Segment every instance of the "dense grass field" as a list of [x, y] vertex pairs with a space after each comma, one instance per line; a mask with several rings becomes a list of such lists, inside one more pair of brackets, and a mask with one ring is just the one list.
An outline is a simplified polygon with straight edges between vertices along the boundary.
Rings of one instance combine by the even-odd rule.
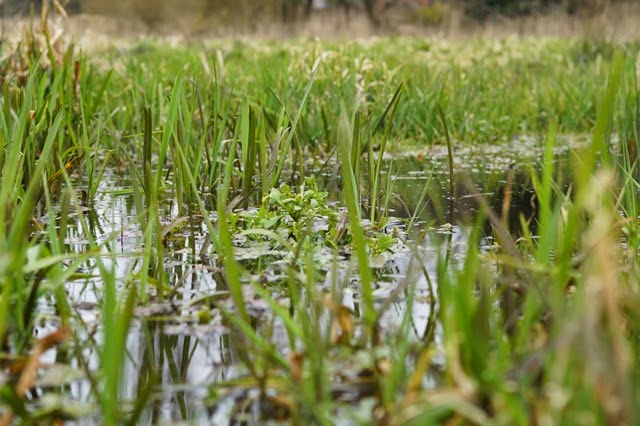
[[[2, 424], [75, 421], [81, 424], [240, 423], [351, 424], [637, 424], [640, 420], [640, 303], [638, 195], [639, 44], [583, 40], [508, 39], [455, 42], [406, 38], [385, 38], [356, 41], [224, 41], [177, 45], [148, 41], [87, 53], [47, 43], [46, 31], [16, 48], [2, 45], [0, 104], [0, 411]], [[533, 187], [533, 215], [521, 214], [515, 225], [507, 220], [517, 186], [511, 168], [505, 167], [497, 188], [504, 198], [499, 208], [491, 207], [456, 153], [471, 146], [480, 151], [517, 144], [534, 139], [540, 154], [518, 164]], [[420, 169], [424, 184], [407, 206], [394, 163], [408, 151], [427, 158], [443, 146], [445, 174]], [[463, 221], [453, 206], [462, 189], [477, 207]], [[208, 343], [218, 355], [203, 363], [196, 355]], [[554, 161], [557, 146], [568, 146], [567, 162]], [[403, 215], [391, 206], [404, 205]]]

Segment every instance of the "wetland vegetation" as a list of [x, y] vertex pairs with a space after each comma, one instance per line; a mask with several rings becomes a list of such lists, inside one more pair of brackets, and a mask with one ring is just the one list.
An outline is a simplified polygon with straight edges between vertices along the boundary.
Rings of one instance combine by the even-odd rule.
[[640, 285], [638, 202], [639, 44], [588, 40], [521, 39], [449, 41], [397, 37], [344, 42], [310, 40], [202, 42], [175, 46], [150, 40], [86, 53], [55, 43], [48, 31], [28, 32], [19, 47], [2, 46], [0, 105], [0, 411], [2, 423], [190, 424], [637, 424], [640, 417]]

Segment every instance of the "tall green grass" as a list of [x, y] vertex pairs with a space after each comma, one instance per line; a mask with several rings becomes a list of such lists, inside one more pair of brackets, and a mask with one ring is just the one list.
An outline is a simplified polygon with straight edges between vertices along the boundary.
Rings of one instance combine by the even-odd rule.
[[[337, 44], [305, 41], [254, 44], [222, 42], [209, 46], [174, 48], [146, 44], [112, 53], [109, 72], [70, 51], [61, 65], [43, 70], [35, 60], [27, 81], [5, 79], [0, 98], [0, 338], [3, 353], [23, 357], [34, 351], [40, 301], [51, 302], [62, 326], [72, 330], [75, 359], [84, 370], [103, 423], [115, 424], [145, 419], [145, 408], [160, 374], [148, 366], [135, 402], [123, 404], [123, 366], [128, 358], [127, 338], [138, 306], [173, 303], [181, 284], [171, 281], [167, 234], [187, 222], [192, 240], [208, 235], [198, 254], [193, 246], [188, 261], [211, 269], [228, 299], [214, 303], [237, 347], [247, 380], [212, 385], [212, 396], [233, 385], [257, 389], [262, 406], [282, 407], [292, 422], [332, 424], [338, 412], [363, 417], [362, 422], [398, 424], [459, 423], [529, 424], [539, 419], [568, 424], [579, 418], [593, 424], [637, 423], [638, 268], [638, 94], [635, 44], [590, 48], [587, 43], [562, 41], [440, 42], [400, 39]], [[479, 216], [460, 228], [468, 243], [463, 263], [453, 261], [452, 235], [435, 254], [437, 281], [432, 281], [416, 241], [411, 248], [415, 262], [387, 301], [377, 299], [377, 278], [369, 263], [376, 250], [371, 241], [383, 234], [393, 193], [392, 170], [384, 158], [405, 146], [446, 142], [449, 148], [450, 194], [453, 198], [453, 144], [505, 141], [521, 134], [547, 135], [540, 164], [530, 172], [536, 196], [535, 228], [522, 217], [520, 229], [508, 229], [505, 220], [478, 196]], [[251, 228], [239, 233], [230, 220], [240, 210], [263, 205], [263, 198], [286, 182], [302, 188], [305, 177], [335, 164], [342, 187], [343, 220], [334, 240], [321, 245], [310, 220], [293, 233]], [[105, 174], [116, 172], [128, 182], [139, 247], [125, 276], [117, 274], [118, 257], [83, 215], [83, 208], [95, 209]], [[99, 331], [95, 341], [80, 342], [88, 330], [70, 305], [65, 288], [88, 261], [99, 284]], [[277, 283], [264, 282], [238, 255], [238, 238], [255, 235], [277, 243], [288, 255]], [[572, 151], [571, 171], [559, 169], [552, 160], [561, 135], [591, 131], [590, 145]], [[0, 393], [1, 404], [22, 422], [32, 421], [29, 400], [8, 381]], [[425, 333], [414, 333], [417, 276], [428, 281], [431, 312]], [[88, 245], [84, 252], [71, 252], [66, 241], [70, 214], [75, 213]], [[396, 301], [404, 308], [394, 329], [384, 329], [384, 315]], [[488, 221], [498, 244], [491, 252], [480, 249]], [[274, 342], [274, 329], [283, 327], [288, 346], [284, 348]], [[342, 305], [342, 298], [356, 288], [354, 312]], [[262, 317], [250, 309], [258, 298], [268, 307]], [[96, 349], [98, 366], [89, 365], [85, 348]], [[333, 261], [327, 268], [316, 260], [328, 250]], [[572, 185], [564, 188], [565, 175], [571, 174]]]
[[[619, 53], [614, 59], [599, 105], [593, 138], [590, 146], [577, 151], [572, 169], [576, 172], [575, 186], [565, 191], [556, 179], [561, 171], [553, 167], [553, 151], [556, 141], [556, 127], [550, 127], [540, 173], [533, 176], [538, 200], [538, 237], [533, 237], [524, 221], [525, 237], [517, 242], [518, 252], [514, 254], [505, 247], [491, 257], [498, 267], [497, 275], [484, 264], [487, 256], [479, 253], [477, 247], [479, 225], [473, 228], [464, 267], [459, 272], [443, 271], [438, 279], [440, 315], [443, 324], [448, 376], [445, 387], [452, 392], [444, 397], [437, 390], [426, 392], [418, 403], [412, 402], [402, 410], [399, 418], [410, 423], [458, 418], [473, 422], [495, 421], [499, 423], [528, 424], [535, 418], [545, 416], [557, 423], [567, 424], [580, 417], [595, 423], [634, 422], [637, 415], [637, 376], [634, 371], [633, 333], [623, 319], [634, 322], [633, 302], [623, 300], [633, 291], [633, 279], [623, 270], [635, 270], [635, 255], [620, 246], [619, 224], [638, 218], [621, 219], [618, 206], [625, 204], [625, 193], [635, 186], [625, 170], [612, 161], [611, 122], [624, 59]], [[492, 221], [497, 234], [504, 233], [498, 220]], [[626, 176], [621, 185], [616, 182], [621, 173]]]

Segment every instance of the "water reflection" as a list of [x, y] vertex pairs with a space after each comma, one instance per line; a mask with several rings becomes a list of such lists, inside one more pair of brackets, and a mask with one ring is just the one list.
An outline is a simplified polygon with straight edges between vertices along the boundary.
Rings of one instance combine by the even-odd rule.
[[[252, 386], [231, 387], [229, 391], [212, 387], [245, 377], [255, 355], [223, 320], [216, 306], [228, 297], [221, 271], [214, 258], [199, 255], [207, 235], [203, 226], [198, 222], [166, 237], [164, 267], [169, 290], [163, 299], [155, 298], [151, 287], [149, 301], [136, 310], [136, 320], [128, 335], [121, 396], [134, 413], [139, 410], [141, 424], [187, 421], [197, 424], [219, 424], [230, 421], [239, 401], [255, 400]], [[407, 238], [414, 241], [427, 225], [433, 226], [418, 243], [410, 241], [398, 250], [375, 261], [375, 290], [376, 310], [383, 312], [379, 321], [382, 337], [392, 339], [405, 317], [410, 317], [410, 339], [416, 342], [432, 341], [435, 348], [441, 348], [441, 329], [436, 317], [438, 285], [437, 278], [438, 263], [446, 249], [450, 270], [461, 269], [468, 246], [469, 224], [476, 214], [477, 204], [469, 187], [463, 184], [462, 176], [469, 176], [495, 211], [504, 211], [503, 200], [509, 170], [514, 172], [508, 222], [514, 230], [519, 217], [530, 218], [536, 210], [528, 172], [523, 166], [513, 168], [513, 159], [500, 157], [495, 168], [486, 168], [487, 157], [470, 153], [471, 159], [460, 166], [456, 176], [456, 192], [452, 212], [448, 211], [448, 173], [438, 158], [409, 157], [393, 162], [393, 193], [390, 214], [401, 219], [413, 216], [425, 185], [429, 185], [426, 208], [416, 217], [419, 224]], [[67, 249], [73, 253], [84, 253], [92, 240], [102, 244], [104, 268], [114, 272], [118, 287], [124, 286], [126, 279], [141, 271], [143, 238], [131, 192], [120, 190], [129, 184], [114, 176], [104, 176], [92, 208], [75, 213], [68, 218]], [[85, 332], [81, 349], [74, 353], [54, 352], [50, 359], [95, 372], [99, 365], [97, 348], [101, 346], [100, 312], [103, 290], [95, 260], [86, 260], [82, 270], [87, 278], [66, 283], [66, 291]], [[340, 256], [337, 268], [321, 271], [318, 289], [329, 294], [337, 288], [340, 303], [357, 317], [361, 312], [359, 288], [354, 261]], [[290, 341], [282, 321], [274, 320], [268, 306], [254, 297], [250, 309], [254, 327], [284, 354], [290, 353]], [[275, 293], [286, 285], [275, 253], [241, 260], [246, 268], [254, 271], [274, 269], [265, 283]], [[60, 390], [76, 401], [95, 403], [90, 380], [76, 380]], [[332, 191], [331, 196], [336, 202], [340, 198], [337, 170], [324, 170], [320, 183]], [[164, 226], [177, 216], [177, 205], [168, 199], [161, 213]], [[424, 377], [424, 386], [434, 386], [439, 379], [437, 370]], [[249, 404], [250, 418], [259, 419], [261, 414]], [[492, 250], [492, 241], [488, 238], [481, 243], [484, 250]], [[325, 328], [331, 326], [326, 313], [319, 323]], [[55, 329], [55, 324], [46, 324], [39, 332]], [[436, 354], [434, 364], [443, 363], [443, 356]], [[279, 295], [285, 303], [288, 297], [285, 292]], [[86, 220], [87, 228], [83, 228], [80, 214]], [[220, 392], [210, 399], [212, 391]]]

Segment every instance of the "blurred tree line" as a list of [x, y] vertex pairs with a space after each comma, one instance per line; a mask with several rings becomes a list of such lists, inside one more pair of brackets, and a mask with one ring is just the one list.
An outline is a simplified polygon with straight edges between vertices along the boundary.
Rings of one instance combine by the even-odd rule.
[[462, 0], [466, 14], [474, 18], [482, 20], [493, 14], [498, 14], [513, 17], [547, 13], [552, 10], [561, 10], [569, 15], [588, 16], [595, 16], [605, 11], [608, 5], [612, 3], [621, 2], [626, 0]]
[[[376, 23], [379, 15], [396, 6], [428, 8], [440, 4], [445, 4], [453, 8], [462, 8], [466, 15], [475, 19], [483, 20], [494, 14], [512, 17], [543, 13], [553, 10], [560, 10], [570, 15], [593, 16], [603, 12], [609, 4], [617, 2], [630, 2], [639, 0], [236, 0], [232, 1], [226, 0], [57, 0], [64, 6], [68, 13], [92, 13], [126, 17], [137, 16], [149, 25], [177, 16], [198, 17], [215, 15], [220, 20], [249, 20], [280, 19], [286, 23], [296, 22], [311, 15], [315, 9], [329, 8], [342, 9], [345, 14], [352, 10], [364, 12], [372, 22]], [[30, 10], [38, 10], [43, 0], [0, 0], [5, 15], [28, 14]]]

